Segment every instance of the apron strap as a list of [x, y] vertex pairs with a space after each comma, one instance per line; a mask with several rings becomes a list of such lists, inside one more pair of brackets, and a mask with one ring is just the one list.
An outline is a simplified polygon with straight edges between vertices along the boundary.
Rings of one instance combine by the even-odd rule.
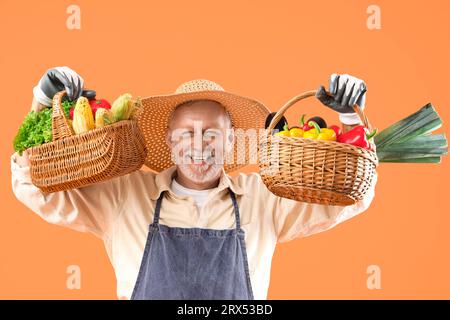
[[229, 188], [230, 197], [231, 197], [233, 203], [235, 216], [236, 222], [236, 229], [239, 230], [241, 229], [240, 220], [240, 215], [238, 205], [236, 198], [236, 197], [233, 191]]
[[156, 226], [159, 222], [160, 212], [162, 200], [164, 196], [164, 191], [162, 191], [158, 199], [157, 200], [154, 213], [154, 217], [153, 224], [156, 224]]

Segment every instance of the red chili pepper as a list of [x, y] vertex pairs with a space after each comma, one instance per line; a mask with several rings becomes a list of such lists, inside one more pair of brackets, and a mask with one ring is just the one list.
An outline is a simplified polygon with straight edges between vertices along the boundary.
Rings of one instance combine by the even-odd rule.
[[91, 107], [92, 112], [95, 118], [95, 115], [98, 108], [112, 109], [110, 104], [107, 100], [103, 99], [92, 99], [94, 100], [89, 100], [89, 103]]
[[307, 114], [303, 114], [301, 118], [301, 127], [305, 132], [309, 130], [314, 128], [314, 126], [311, 126], [307, 123], [305, 123], [305, 119], [304, 119], [306, 115]]
[[339, 137], [342, 133], [342, 131], [340, 127], [336, 125], [332, 125], [328, 127], [330, 128], [328, 129], [331, 129], [335, 131], [336, 137]]
[[362, 125], [358, 125], [347, 132], [341, 134], [338, 138], [337, 142], [345, 143], [353, 145], [370, 150], [371, 146], [369, 140], [374, 137], [378, 129], [376, 129], [369, 133], [367, 128]]

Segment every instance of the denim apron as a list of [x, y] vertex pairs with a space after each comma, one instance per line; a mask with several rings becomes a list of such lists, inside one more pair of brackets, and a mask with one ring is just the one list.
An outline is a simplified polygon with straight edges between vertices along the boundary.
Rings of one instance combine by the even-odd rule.
[[204, 299], [232, 299], [249, 300], [253, 299], [245, 242], [244, 238], [245, 234], [240, 225], [240, 215], [235, 195], [232, 190], [228, 188], [233, 205], [236, 220], [235, 229], [217, 230], [213, 229], [169, 227], [159, 223], [160, 210], [164, 192], [162, 192], [156, 203], [153, 222], [150, 226], [140, 268], [131, 299], [185, 299], [189, 300]]

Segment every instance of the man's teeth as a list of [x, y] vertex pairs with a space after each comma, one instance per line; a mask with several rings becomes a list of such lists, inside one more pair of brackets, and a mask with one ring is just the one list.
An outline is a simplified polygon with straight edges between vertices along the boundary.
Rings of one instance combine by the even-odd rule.
[[201, 161], [208, 161], [208, 160], [212, 158], [210, 156], [206, 157], [199, 157], [193, 156], [189, 156], [192, 160]]

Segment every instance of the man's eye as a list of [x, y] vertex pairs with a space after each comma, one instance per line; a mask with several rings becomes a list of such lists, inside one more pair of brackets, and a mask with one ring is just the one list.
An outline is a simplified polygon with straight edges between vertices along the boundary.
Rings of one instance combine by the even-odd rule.
[[172, 141], [186, 140], [187, 139], [191, 138], [192, 134], [191, 132], [187, 131], [179, 131], [177, 132], [173, 132], [172, 135]]
[[206, 131], [204, 134], [204, 138], [210, 138], [219, 136], [220, 132], [214, 131]]

